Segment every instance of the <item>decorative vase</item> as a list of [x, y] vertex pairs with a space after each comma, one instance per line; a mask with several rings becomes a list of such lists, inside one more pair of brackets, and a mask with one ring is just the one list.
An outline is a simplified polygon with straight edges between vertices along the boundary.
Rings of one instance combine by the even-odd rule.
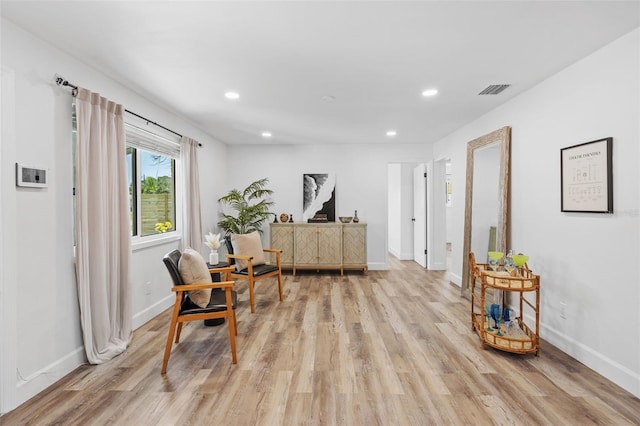
[[358, 223], [359, 222], [358, 213], [357, 215], [357, 210], [355, 210], [354, 217], [353, 216], [353, 221], [354, 223]]
[[212, 249], [209, 254], [209, 264], [212, 265], [217, 265], [219, 262], [219, 255], [217, 251], [213, 251]]

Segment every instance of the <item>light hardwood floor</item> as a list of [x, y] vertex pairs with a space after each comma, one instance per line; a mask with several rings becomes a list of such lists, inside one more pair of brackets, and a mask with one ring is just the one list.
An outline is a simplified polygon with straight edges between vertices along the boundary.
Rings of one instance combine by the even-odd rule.
[[78, 424], [93, 425], [221, 424], [226, 425], [336, 425], [529, 424], [533, 425], [640, 424], [640, 400], [543, 341], [540, 356], [507, 354], [490, 348], [482, 351], [478, 337], [470, 329], [469, 301], [459, 296], [459, 289], [449, 284], [445, 273], [425, 271], [412, 262], [392, 259], [390, 271], [349, 272], [343, 277], [334, 272], [301, 272], [295, 277], [285, 273], [285, 302], [278, 302], [277, 283], [266, 280], [256, 286], [257, 312], [250, 315], [246, 282], [237, 282], [241, 302], [238, 308], [238, 365], [231, 364], [227, 326], [205, 327], [201, 322], [185, 324], [180, 344], [174, 346], [166, 377], [159, 374], [168, 326], [168, 310], [136, 331], [130, 349], [104, 366], [82, 366], [28, 402], [0, 418], [2, 425]]

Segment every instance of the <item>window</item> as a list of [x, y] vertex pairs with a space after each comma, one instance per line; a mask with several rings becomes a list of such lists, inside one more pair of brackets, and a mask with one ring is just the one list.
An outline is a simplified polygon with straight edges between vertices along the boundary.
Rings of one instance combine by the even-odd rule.
[[[130, 228], [133, 239], [178, 231], [176, 223], [180, 219], [176, 210], [180, 194], [176, 191], [178, 171], [176, 165], [176, 161], [180, 154], [180, 146], [179, 139], [172, 134], [165, 135], [159, 130], [157, 134], [144, 129], [145, 122], [133, 124], [128, 121], [125, 123], [126, 139], [126, 154], [129, 192], [130, 218]], [[73, 187], [73, 194], [75, 198], [75, 174], [77, 131], [75, 97], [72, 106], [72, 123]], [[75, 210], [73, 209], [73, 233], [74, 247], [76, 242]]]
[[127, 123], [125, 127], [127, 139], [127, 161], [130, 204], [131, 237], [145, 237], [153, 235], [175, 232], [177, 220], [176, 215], [176, 159], [179, 155], [179, 143], [155, 134], [136, 126]]

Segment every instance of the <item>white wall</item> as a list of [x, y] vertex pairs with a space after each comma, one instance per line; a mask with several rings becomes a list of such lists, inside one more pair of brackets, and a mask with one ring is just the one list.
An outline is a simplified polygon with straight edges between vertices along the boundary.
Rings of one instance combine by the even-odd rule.
[[[452, 240], [453, 220], [451, 205], [446, 205], [446, 242], [451, 244]], [[451, 161], [447, 159], [446, 166], [446, 178], [448, 182], [451, 177], [452, 167]], [[455, 196], [455, 188], [452, 188], [451, 199], [451, 204], [453, 204]]]
[[[270, 181], [270, 188], [274, 190], [274, 211], [292, 213], [295, 221], [300, 221], [302, 217], [302, 178], [304, 173], [336, 172], [336, 216], [352, 215], [357, 210], [360, 221], [368, 223], [368, 264], [370, 269], [387, 269], [387, 211], [388, 163], [430, 158], [429, 148], [422, 145], [394, 144], [346, 145], [301, 145], [297, 146], [281, 145], [256, 145], [228, 146], [228, 156], [235, 165], [229, 169], [229, 185], [239, 189], [256, 179], [267, 177]], [[265, 242], [269, 241], [268, 229], [265, 230]]]
[[[224, 145], [215, 141], [186, 121], [156, 106], [107, 77], [2, 19], [1, 26], [2, 67], [14, 73], [15, 79], [14, 123], [3, 123], [3, 129], [8, 125], [15, 127], [14, 136], [2, 141], [3, 204], [2, 227], [12, 231], [3, 234], [3, 251], [11, 247], [13, 262], [3, 264], [3, 307], [16, 305], [15, 329], [3, 330], [8, 340], [2, 343], [5, 350], [7, 344], [15, 345], [15, 359], [0, 372], [3, 394], [2, 410], [7, 411], [39, 392], [84, 362], [85, 358], [80, 330], [72, 247], [72, 202], [71, 99], [70, 90], [53, 85], [53, 75], [59, 73], [74, 83], [98, 92], [131, 110], [178, 132], [192, 137], [203, 143], [200, 159], [200, 172], [202, 183], [202, 209], [207, 212], [203, 219], [205, 229], [215, 224], [216, 200], [226, 189], [226, 150]], [[134, 326], [138, 326], [154, 316], [170, 303], [170, 279], [161, 262], [162, 255], [179, 244], [176, 240], [160, 246], [133, 248], [132, 270]], [[49, 168], [50, 186], [46, 189], [16, 189], [11, 172], [17, 162]], [[15, 280], [5, 279], [14, 275]]]
[[[637, 266], [640, 255], [640, 215], [638, 162], [639, 158], [640, 30], [636, 30], [560, 72], [537, 86], [438, 142], [434, 147], [434, 157], [450, 157], [457, 164], [464, 165], [466, 142], [504, 126], [512, 126], [511, 205], [511, 249], [530, 255], [531, 268], [541, 275], [541, 333], [543, 338], [636, 395], [640, 397], [640, 273]], [[614, 214], [560, 213], [560, 174], [559, 155], [561, 148], [609, 136], [613, 137]], [[461, 275], [463, 230], [454, 227], [452, 268], [457, 275]], [[457, 195], [464, 193], [464, 177], [461, 167], [454, 167], [454, 184]], [[452, 212], [455, 223], [463, 224], [464, 208], [456, 202]], [[560, 317], [560, 303], [566, 303], [566, 320]]]
[[399, 259], [401, 255], [401, 200], [401, 192], [402, 188], [401, 175], [401, 164], [390, 164], [388, 167], [388, 252]]
[[12, 283], [16, 281], [16, 269], [10, 266], [15, 264], [15, 251], [12, 245], [16, 241], [15, 226], [4, 226], [16, 222], [14, 181], [15, 177], [15, 169], [4, 159], [9, 158], [15, 158], [15, 120], [14, 73], [3, 66], [0, 91], [1, 107], [1, 116], [0, 125], [1, 129], [0, 160], [0, 189], [2, 202], [0, 206], [0, 349], [0, 414], [4, 407], [13, 407], [15, 403], [15, 380], [5, 379], [15, 371], [17, 338], [16, 327], [17, 317], [16, 297], [17, 289], [14, 285], [4, 285], [4, 283]]

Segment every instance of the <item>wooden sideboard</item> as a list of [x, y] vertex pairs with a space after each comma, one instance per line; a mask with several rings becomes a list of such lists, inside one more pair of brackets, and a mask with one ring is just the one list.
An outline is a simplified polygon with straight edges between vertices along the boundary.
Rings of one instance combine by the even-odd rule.
[[339, 269], [343, 275], [344, 269], [361, 269], [367, 272], [367, 223], [344, 223], [270, 223], [270, 247], [283, 250], [281, 257], [281, 268], [292, 269], [294, 276], [297, 269]]

